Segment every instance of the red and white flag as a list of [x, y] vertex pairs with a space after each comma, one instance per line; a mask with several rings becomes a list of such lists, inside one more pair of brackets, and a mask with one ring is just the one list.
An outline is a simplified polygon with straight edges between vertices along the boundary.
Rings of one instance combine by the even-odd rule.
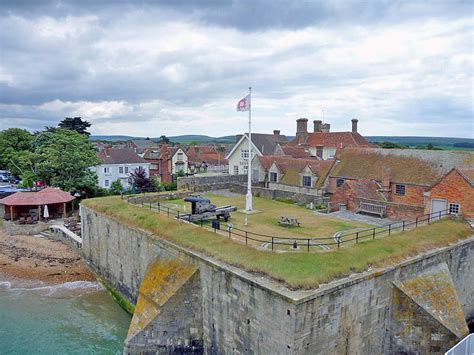
[[250, 107], [250, 94], [249, 94], [238, 102], [237, 107], [237, 111], [249, 111]]

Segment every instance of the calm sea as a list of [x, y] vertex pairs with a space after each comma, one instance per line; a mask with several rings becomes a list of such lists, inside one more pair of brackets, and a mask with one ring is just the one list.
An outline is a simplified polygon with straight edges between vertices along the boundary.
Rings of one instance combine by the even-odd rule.
[[115, 303], [111, 297], [98, 283], [81, 281], [71, 282], [53, 286], [45, 286], [38, 282], [5, 280], [0, 274], [0, 354], [122, 354], [123, 344], [131, 318]]

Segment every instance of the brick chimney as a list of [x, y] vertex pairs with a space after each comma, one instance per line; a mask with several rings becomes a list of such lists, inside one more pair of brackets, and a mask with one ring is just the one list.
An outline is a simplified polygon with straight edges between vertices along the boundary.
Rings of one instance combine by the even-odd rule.
[[306, 142], [308, 135], [307, 125], [308, 119], [306, 118], [300, 118], [296, 120], [297, 124], [296, 137], [298, 144], [302, 144]]
[[388, 192], [390, 191], [391, 173], [390, 169], [384, 166], [382, 168], [382, 182], [381, 180], [382, 189], [384, 192]]
[[239, 135], [236, 135], [235, 143], [238, 143], [240, 139], [241, 139], [243, 135], [241, 134], [237, 134]]
[[353, 133], [357, 133], [357, 131], [358, 119], [354, 118], [351, 120], [352, 124], [352, 131]]
[[280, 135], [280, 130], [273, 130], [273, 134], [276, 135]]
[[324, 123], [326, 124], [322, 124], [321, 128], [321, 132], [325, 133], [329, 133], [330, 131], [330, 124], [328, 123]]
[[318, 133], [321, 132], [322, 121], [320, 120], [315, 120], [313, 121], [314, 125], [314, 133]]

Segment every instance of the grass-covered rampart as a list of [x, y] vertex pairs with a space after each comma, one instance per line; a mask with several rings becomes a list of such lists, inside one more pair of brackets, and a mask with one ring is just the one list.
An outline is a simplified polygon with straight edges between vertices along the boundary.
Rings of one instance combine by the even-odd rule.
[[295, 289], [303, 288], [308, 289], [352, 273], [367, 270], [368, 266], [379, 267], [393, 265], [405, 259], [434, 248], [442, 247], [466, 238], [473, 234], [469, 226], [460, 219], [449, 218], [406, 232], [342, 248], [338, 251], [301, 253], [274, 253], [257, 249], [191, 225], [179, 222], [162, 214], [127, 203], [119, 197], [107, 197], [82, 201], [84, 205], [94, 210], [117, 220], [121, 223], [146, 230], [161, 238], [200, 252], [217, 259], [255, 273], [262, 273], [284, 283], [289, 287]]

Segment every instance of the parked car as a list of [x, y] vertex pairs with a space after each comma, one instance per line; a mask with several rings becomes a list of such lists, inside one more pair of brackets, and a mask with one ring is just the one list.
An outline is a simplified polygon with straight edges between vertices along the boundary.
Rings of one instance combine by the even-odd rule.
[[8, 182], [12, 184], [18, 184], [20, 183], [20, 179], [19, 178], [12, 175], [11, 174], [8, 178]]
[[0, 181], [3, 182], [9, 182], [9, 175], [7, 174], [0, 174]]

